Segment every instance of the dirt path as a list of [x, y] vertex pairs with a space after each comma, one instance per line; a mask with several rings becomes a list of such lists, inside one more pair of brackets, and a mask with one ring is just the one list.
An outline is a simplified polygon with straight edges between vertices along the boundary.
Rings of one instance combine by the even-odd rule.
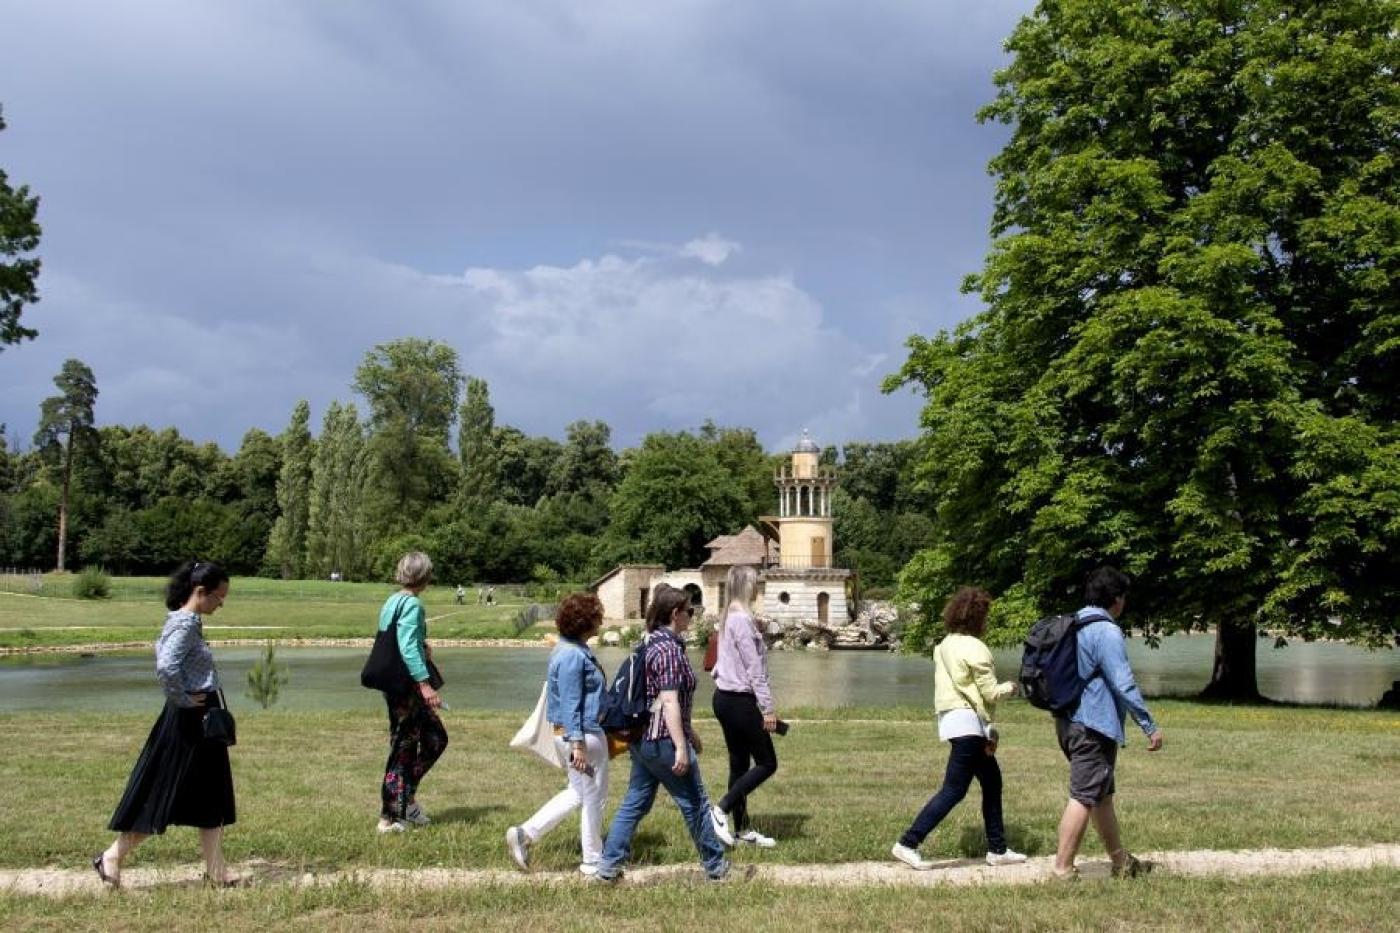
[[[805, 865], [757, 864], [753, 870], [752, 880], [781, 885], [835, 887], [890, 885], [930, 887], [1041, 883], [1050, 880], [1052, 858], [1042, 856], [1021, 865], [991, 868], [977, 860], [948, 860], [932, 871], [916, 872], [892, 861]], [[1400, 844], [1378, 844], [1368, 846], [1289, 850], [1183, 851], [1138, 854], [1157, 863], [1157, 872], [1170, 875], [1244, 877], [1388, 867], [1400, 869]], [[486, 885], [581, 883], [575, 872], [531, 873], [476, 869], [364, 869], [314, 874], [255, 860], [232, 869], [258, 886], [311, 886], [356, 883], [379, 887], [453, 888]], [[93, 871], [64, 869], [0, 869], [0, 890], [19, 894], [58, 896], [104, 891]], [[169, 886], [198, 886], [203, 867], [194, 865], [171, 869], [131, 868], [124, 872], [123, 887], [129, 891]], [[635, 869], [626, 873], [623, 883], [631, 885], [701, 880], [699, 868], [690, 864]], [[1082, 876], [1086, 880], [1109, 877], [1107, 861], [1080, 861]]]

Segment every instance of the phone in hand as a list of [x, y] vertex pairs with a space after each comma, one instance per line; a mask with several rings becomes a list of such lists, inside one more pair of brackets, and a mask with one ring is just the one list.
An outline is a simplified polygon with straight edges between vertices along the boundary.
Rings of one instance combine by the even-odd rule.
[[789, 732], [790, 724], [784, 720], [778, 719], [774, 730], [777, 735], [782, 736], [786, 735]]

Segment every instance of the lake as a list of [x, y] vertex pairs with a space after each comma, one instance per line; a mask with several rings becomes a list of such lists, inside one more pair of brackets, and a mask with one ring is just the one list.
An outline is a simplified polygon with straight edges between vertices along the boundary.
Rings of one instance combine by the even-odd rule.
[[[159, 702], [151, 651], [82, 656], [65, 654], [24, 655], [0, 658], [0, 712], [35, 709], [139, 711], [153, 709]], [[925, 658], [870, 651], [806, 652], [771, 652], [770, 673], [779, 708], [906, 705], [932, 706], [932, 662]], [[1294, 642], [1280, 650], [1261, 640], [1257, 659], [1260, 691], [1275, 700], [1370, 707], [1400, 675], [1400, 650], [1371, 651], [1343, 644]], [[531, 648], [439, 648], [434, 655], [447, 681], [443, 696], [455, 709], [528, 710], [536, 701], [545, 672], [548, 650]], [[284, 648], [277, 651], [291, 678], [275, 708], [317, 710], [382, 709], [378, 694], [359, 687], [358, 674], [368, 649], [336, 648]], [[1174, 635], [1155, 651], [1138, 639], [1129, 640], [1129, 655], [1143, 690], [1149, 696], [1193, 694], [1208, 681], [1213, 659], [1213, 635]], [[243, 696], [246, 674], [263, 649], [251, 645], [245, 648], [218, 648], [215, 652], [232, 706], [246, 710], [254, 704]], [[999, 675], [1009, 680], [1019, 667], [1019, 648], [995, 651]], [[600, 661], [610, 674], [626, 654], [622, 649], [601, 649]], [[697, 707], [708, 710], [712, 680], [702, 675]], [[699, 652], [691, 652], [692, 662], [699, 668]]]

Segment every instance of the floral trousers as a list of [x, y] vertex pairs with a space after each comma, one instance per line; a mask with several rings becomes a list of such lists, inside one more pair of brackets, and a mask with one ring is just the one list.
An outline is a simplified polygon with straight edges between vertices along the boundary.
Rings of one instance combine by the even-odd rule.
[[418, 785], [444, 751], [448, 743], [447, 733], [437, 713], [425, 704], [418, 694], [386, 695], [390, 737], [390, 748], [381, 791], [381, 817], [393, 820], [403, 820], [409, 804], [415, 798]]

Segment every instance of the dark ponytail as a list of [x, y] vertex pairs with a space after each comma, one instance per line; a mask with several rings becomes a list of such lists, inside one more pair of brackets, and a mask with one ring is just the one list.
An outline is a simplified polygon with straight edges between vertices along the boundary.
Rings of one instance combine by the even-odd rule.
[[197, 587], [203, 587], [207, 592], [215, 589], [229, 580], [228, 575], [219, 564], [208, 561], [190, 560], [182, 564], [170, 577], [165, 589], [165, 600], [167, 608], [172, 611], [183, 607]]

